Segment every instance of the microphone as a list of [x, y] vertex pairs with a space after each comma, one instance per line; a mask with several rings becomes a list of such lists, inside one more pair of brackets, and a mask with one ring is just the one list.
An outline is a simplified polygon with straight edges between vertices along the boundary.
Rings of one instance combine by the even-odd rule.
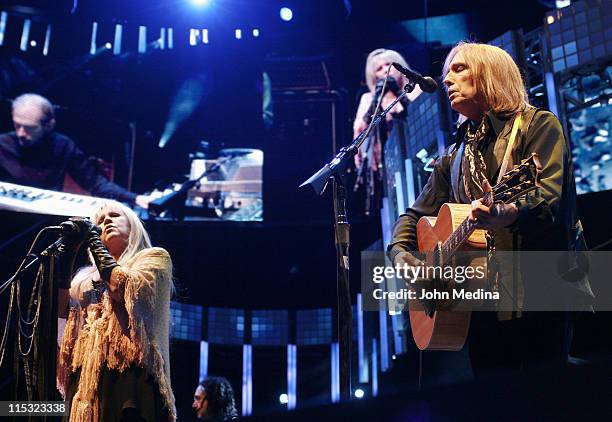
[[78, 225], [72, 221], [68, 220], [63, 222], [59, 225], [61, 232], [62, 236], [67, 236], [76, 235], [80, 234], [80, 229]]
[[438, 86], [435, 80], [428, 76], [425, 77], [418, 73], [399, 64], [394, 62], [392, 65], [394, 67], [401, 73], [414, 83], [418, 84], [422, 91], [429, 93], [432, 93], [436, 91]]
[[47, 256], [55, 255], [64, 243], [66, 239], [72, 236], [79, 235], [80, 231], [79, 226], [72, 221], [68, 220], [63, 222], [58, 226], [49, 226], [42, 230], [49, 230], [59, 232], [59, 236], [56, 241], [47, 247], [40, 255]]
[[73, 222], [69, 220], [63, 222], [58, 226], [49, 226], [45, 229], [60, 232], [60, 236], [67, 236], [79, 234], [80, 230], [78, 226]]
[[[78, 236], [82, 234], [80, 226], [71, 220], [67, 220], [63, 222], [58, 226], [49, 226], [45, 229], [54, 231], [59, 232], [60, 236], [63, 237]], [[98, 226], [94, 226], [98, 234], [101, 234], [101, 230]]]

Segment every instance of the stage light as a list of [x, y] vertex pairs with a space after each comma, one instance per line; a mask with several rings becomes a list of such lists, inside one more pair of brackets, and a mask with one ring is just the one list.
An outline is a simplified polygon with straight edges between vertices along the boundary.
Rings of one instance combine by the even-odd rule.
[[141, 54], [147, 53], [146, 52], [147, 43], [146, 45], [147, 30], [147, 27], [145, 26], [139, 26], [138, 39], [138, 53]]
[[340, 401], [340, 370], [339, 345], [337, 342], [331, 344], [331, 354], [330, 358], [331, 368], [331, 399], [332, 403], [336, 403]]
[[52, 28], [51, 24], [50, 23], [47, 27], [45, 35], [45, 38], [43, 46], [43, 55], [46, 56], [48, 55], [50, 40]]
[[279, 396], [279, 402], [282, 404], [287, 404], [288, 402], [288, 395], [284, 393]]
[[207, 377], [208, 373], [209, 348], [209, 342], [201, 340], [200, 343], [200, 356], [199, 375], [199, 379], [203, 380]]
[[241, 39], [242, 37], [242, 33], [241, 29], [236, 29], [235, 32], [235, 38], [237, 39]]
[[25, 19], [23, 25], [21, 40], [20, 46], [20, 50], [25, 52], [27, 49], [28, 44], [31, 25], [31, 20], [29, 19]]
[[121, 53], [122, 36], [123, 30], [123, 25], [119, 24], [115, 24], [114, 43], [113, 55], [120, 55]]
[[210, 2], [210, 0], [191, 0], [191, 3], [196, 6], [202, 7], [208, 5]]
[[35, 40], [31, 40], [30, 42], [30, 46], [32, 47], [36, 47], [37, 46], [37, 42]]
[[376, 397], [378, 394], [378, 347], [376, 338], [372, 338], [371, 358], [372, 366], [372, 378], [371, 382], [372, 396]]
[[548, 16], [547, 18], [547, 22], [548, 24], [552, 24], [556, 21], [555, 20], [554, 16]]
[[259, 37], [260, 33], [259, 29], [253, 29], [252, 33], [253, 37]]
[[174, 48], [174, 44], [173, 29], [174, 28], [170, 27], [168, 28], [167, 29], [167, 45], [168, 49], [172, 49]]
[[207, 44], [209, 43], [209, 38], [208, 29], [202, 29], [202, 43]]
[[203, 80], [197, 79], [189, 79], [184, 81], [175, 94], [169, 112], [168, 118], [166, 122], [165, 127], [158, 144], [159, 148], [164, 148], [169, 141], [183, 122], [189, 118], [201, 101], [204, 94], [204, 85]]
[[105, 44], [105, 48], [109, 50], [113, 47], [112, 44], [113, 43], [108, 42]]
[[287, 344], [287, 394], [283, 394], [286, 398], [287, 409], [290, 410], [295, 409], [297, 402], [297, 344]]
[[248, 344], [243, 344], [243, 360], [242, 383], [242, 416], [250, 416], [252, 412], [252, 345]]
[[359, 388], [354, 391], [354, 396], [358, 399], [359, 399], [363, 398], [365, 394], [363, 390]]
[[293, 16], [293, 13], [291, 9], [287, 7], [282, 7], [280, 10], [280, 16], [282, 20], [287, 21], [287, 22], [292, 20]]
[[160, 35], [158, 41], [159, 49], [161, 50], [165, 50], [166, 46], [166, 29], [165, 27], [161, 27], [160, 30]]
[[5, 33], [8, 16], [7, 12], [2, 11], [0, 14], [0, 46], [3, 44], [4, 40]]
[[358, 379], [360, 383], [368, 383], [369, 371], [368, 360], [365, 351], [364, 326], [363, 297], [361, 293], [357, 293], [356, 309], [357, 323], [357, 343]]
[[190, 46], [195, 46], [199, 37], [199, 30], [197, 29], [192, 29], [194, 28], [190, 29], [189, 42]]
[[95, 55], [97, 50], [97, 43], [96, 45], [97, 37], [98, 22], [93, 22], [92, 25], [92, 30], [90, 46], [90, 53], [91, 55]]

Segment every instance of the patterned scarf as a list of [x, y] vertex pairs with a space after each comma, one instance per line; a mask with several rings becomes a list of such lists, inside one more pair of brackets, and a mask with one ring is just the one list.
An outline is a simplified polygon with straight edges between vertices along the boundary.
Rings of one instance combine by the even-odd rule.
[[472, 201], [483, 197], [482, 183], [486, 178], [486, 164], [480, 151], [479, 147], [487, 137], [489, 130], [489, 126], [485, 115], [475, 132], [469, 124], [466, 133], [465, 147], [462, 162], [463, 183], [466, 196]]

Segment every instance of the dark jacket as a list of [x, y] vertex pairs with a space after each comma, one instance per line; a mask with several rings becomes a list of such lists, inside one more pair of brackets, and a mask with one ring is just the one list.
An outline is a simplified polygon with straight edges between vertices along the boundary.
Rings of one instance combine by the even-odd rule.
[[116, 184], [111, 182], [98, 171], [96, 164], [83, 153], [70, 138], [56, 132], [50, 133], [34, 145], [28, 146], [21, 145], [14, 131], [9, 133], [0, 134], [0, 181], [59, 191], [62, 190], [65, 175], [69, 174], [81, 187], [96, 196], [116, 199], [125, 202], [134, 203], [137, 194], [130, 192]]
[[[508, 251], [569, 251], [585, 248], [582, 232], [578, 222], [576, 206], [576, 193], [570, 145], [564, 136], [559, 120], [549, 111], [528, 107], [523, 114], [524, 123], [517, 137], [512, 153], [512, 164], [516, 165], [536, 151], [542, 166], [540, 189], [522, 197], [516, 203], [519, 209], [519, 218], [512, 226], [495, 231], [492, 235], [496, 249]], [[433, 172], [423, 190], [411, 208], [399, 217], [393, 228], [393, 236], [387, 250], [389, 257], [392, 261], [399, 252], [417, 250], [416, 223], [421, 216], [436, 216], [442, 204], [449, 202], [468, 202], [457, 195], [464, 176], [459, 173], [462, 148], [468, 121], [458, 129], [456, 144], [450, 146], [436, 161]], [[487, 176], [493, 186], [498, 177], [515, 116], [502, 116], [489, 112], [486, 116], [494, 133], [490, 142], [482, 146], [481, 151], [487, 166]], [[573, 288], [579, 291], [579, 296], [593, 298], [588, 280], [585, 278], [571, 283]]]

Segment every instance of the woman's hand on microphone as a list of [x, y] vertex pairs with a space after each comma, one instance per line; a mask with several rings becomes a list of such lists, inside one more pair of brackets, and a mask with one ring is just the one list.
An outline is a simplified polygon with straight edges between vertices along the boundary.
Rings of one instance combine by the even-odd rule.
[[93, 223], [90, 219], [82, 217], [71, 217], [69, 221], [73, 223], [78, 229], [78, 234], [84, 238], [82, 239], [89, 239], [93, 235], [99, 235], [100, 231], [99, 227]]
[[84, 235], [80, 231], [79, 227], [71, 221], [65, 221], [60, 224], [60, 226], [62, 229], [61, 233], [61, 237], [62, 241], [59, 250], [60, 254], [65, 255], [76, 253], [82, 244], [86, 239]]

